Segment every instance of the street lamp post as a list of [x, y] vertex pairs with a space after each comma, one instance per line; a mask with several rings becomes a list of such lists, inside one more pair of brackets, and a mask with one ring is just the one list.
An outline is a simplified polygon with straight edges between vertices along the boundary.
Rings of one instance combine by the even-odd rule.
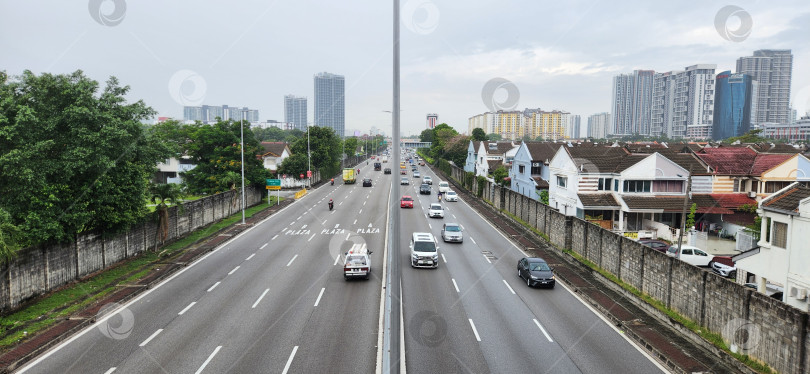
[[310, 176], [311, 170], [311, 161], [310, 140], [310, 127], [308, 123], [307, 125], [307, 137], [308, 157], [308, 164], [307, 177], [310, 190], [311, 188], [311, 174]]
[[242, 220], [242, 224], [245, 225], [245, 194], [244, 171], [244, 139], [243, 124], [246, 113], [247, 112], [243, 111], [242, 119], [240, 121], [240, 134], [241, 166], [241, 202]]

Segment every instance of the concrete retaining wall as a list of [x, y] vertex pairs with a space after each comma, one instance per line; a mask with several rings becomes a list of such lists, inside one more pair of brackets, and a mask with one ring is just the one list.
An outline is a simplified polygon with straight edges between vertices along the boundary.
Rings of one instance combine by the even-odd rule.
[[[146, 250], [155, 248], [157, 225], [150, 216], [146, 221], [132, 226], [128, 231], [112, 236], [106, 237], [99, 233], [88, 233], [79, 235], [75, 242], [65, 243], [53, 243], [24, 249], [19, 252], [19, 256], [9, 263], [0, 266], [0, 310], [4, 313], [19, 306], [28, 299], [55, 289], [87, 275], [106, 268]], [[239, 205], [233, 206], [232, 197], [237, 192], [230, 191], [187, 203], [188, 207], [179, 214], [177, 206], [169, 209], [169, 232], [166, 243], [176, 239], [196, 229], [220, 220], [224, 215], [237, 212]], [[247, 205], [252, 206], [260, 202], [264, 191], [256, 189], [246, 189]]]

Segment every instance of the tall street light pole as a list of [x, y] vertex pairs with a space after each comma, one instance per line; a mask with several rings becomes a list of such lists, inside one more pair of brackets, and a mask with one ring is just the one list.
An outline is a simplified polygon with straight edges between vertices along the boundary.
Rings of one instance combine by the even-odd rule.
[[244, 139], [243, 124], [246, 111], [242, 111], [242, 118], [240, 121], [240, 136], [241, 162], [241, 202], [242, 220], [242, 224], [245, 225], [245, 194], [244, 171]]
[[307, 177], [309, 186], [311, 189], [311, 174], [310, 176], [311, 170], [311, 161], [310, 140], [310, 127], [308, 123], [307, 125], [307, 137], [308, 157], [308, 164]]

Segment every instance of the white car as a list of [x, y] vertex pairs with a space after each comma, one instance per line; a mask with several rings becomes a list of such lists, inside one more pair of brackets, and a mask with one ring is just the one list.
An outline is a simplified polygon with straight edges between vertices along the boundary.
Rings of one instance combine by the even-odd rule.
[[406, 177], [402, 177], [401, 179], [401, 183], [399, 184], [404, 185], [409, 185], [410, 183], [409, 179]]
[[714, 256], [696, 247], [687, 245], [681, 245], [681, 252], [679, 256], [678, 251], [678, 245], [673, 245], [667, 250], [666, 254], [669, 256], [678, 258], [687, 263], [697, 266], [707, 267], [714, 258]]
[[434, 204], [431, 204], [428, 212], [428, 216], [431, 218], [435, 217], [442, 218], [444, 217], [444, 211], [442, 205], [437, 203], [432, 203]]
[[450, 187], [448, 182], [446, 181], [440, 181], [438, 185], [439, 192], [444, 193], [450, 191]]
[[423, 183], [427, 184], [432, 185], [432, 178], [429, 176], [424, 176], [423, 179]]
[[443, 199], [448, 202], [457, 202], [458, 200], [458, 196], [454, 191], [450, 190], [443, 194]]

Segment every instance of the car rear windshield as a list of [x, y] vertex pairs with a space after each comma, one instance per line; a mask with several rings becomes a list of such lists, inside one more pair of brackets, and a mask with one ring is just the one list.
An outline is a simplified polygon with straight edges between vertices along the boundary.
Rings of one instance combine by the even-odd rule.
[[425, 242], [419, 241], [421, 242], [416, 242], [414, 245], [414, 251], [417, 252], [436, 252], [435, 244], [432, 242]]
[[366, 265], [366, 261], [365, 256], [348, 256], [346, 262], [349, 263], [356, 265]]

